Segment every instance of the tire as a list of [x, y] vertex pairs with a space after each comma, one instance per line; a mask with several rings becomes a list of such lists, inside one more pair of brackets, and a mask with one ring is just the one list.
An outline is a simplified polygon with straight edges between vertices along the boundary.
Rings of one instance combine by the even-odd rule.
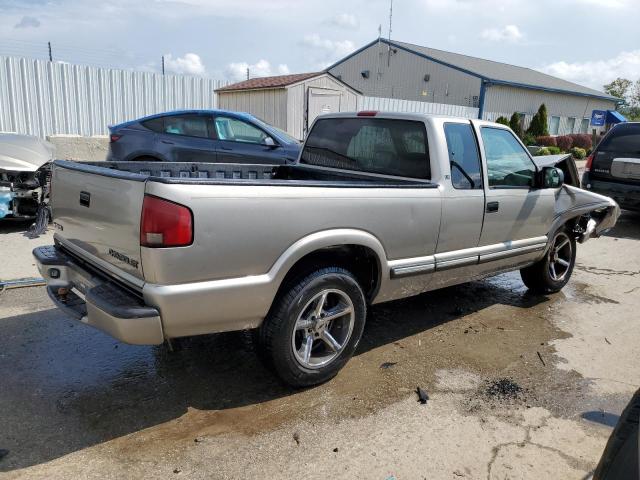
[[318, 270], [290, 283], [277, 297], [267, 317], [257, 332], [262, 355], [285, 383], [295, 387], [306, 387], [320, 384], [334, 377], [352, 356], [362, 335], [366, 318], [366, 305], [364, 293], [354, 276], [347, 270], [335, 266]]
[[576, 253], [576, 241], [574, 237], [568, 229], [564, 228], [555, 233], [549, 249], [543, 258], [534, 264], [520, 270], [521, 278], [526, 287], [533, 292], [538, 293], [554, 293], [560, 291], [568, 282], [572, 274], [575, 265]]

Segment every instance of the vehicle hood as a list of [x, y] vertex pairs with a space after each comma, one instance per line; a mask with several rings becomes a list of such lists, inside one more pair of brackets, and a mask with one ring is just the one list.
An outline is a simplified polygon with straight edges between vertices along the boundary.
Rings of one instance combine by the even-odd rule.
[[55, 149], [53, 145], [37, 137], [31, 136], [7, 133], [0, 133], [0, 170], [4, 170], [18, 172], [34, 172], [49, 161], [53, 160]]

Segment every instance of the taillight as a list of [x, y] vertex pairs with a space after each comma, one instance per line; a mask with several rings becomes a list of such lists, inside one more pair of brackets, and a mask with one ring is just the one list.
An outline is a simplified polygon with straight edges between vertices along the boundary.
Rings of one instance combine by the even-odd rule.
[[362, 117], [372, 117], [376, 116], [378, 112], [376, 111], [369, 110], [367, 111], [361, 111], [357, 113], [357, 116]]
[[123, 135], [111, 134], [110, 137], [110, 142], [113, 143], [119, 140], [122, 136]]
[[177, 247], [190, 245], [193, 240], [193, 219], [191, 210], [185, 206], [153, 196], [145, 195], [142, 209], [140, 233], [140, 245], [147, 247]]
[[589, 172], [591, 168], [594, 156], [593, 152], [592, 154], [587, 157], [586, 161], [585, 168], [584, 167], [585, 172]]

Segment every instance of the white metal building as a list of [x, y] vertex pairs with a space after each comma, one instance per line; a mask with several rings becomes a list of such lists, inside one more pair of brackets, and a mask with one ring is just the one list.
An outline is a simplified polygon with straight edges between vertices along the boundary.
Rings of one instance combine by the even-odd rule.
[[358, 92], [327, 72], [308, 73], [256, 78], [232, 84], [216, 90], [218, 108], [247, 112], [285, 131], [296, 138], [303, 139], [309, 126], [319, 114], [324, 113], [356, 110]]
[[614, 110], [619, 100], [604, 93], [530, 69], [396, 41], [377, 39], [331, 66], [326, 71], [366, 96], [457, 105], [478, 109], [478, 118], [496, 120], [500, 115], [510, 118], [514, 112], [520, 113], [526, 128], [542, 102], [547, 106], [548, 116], [550, 134], [586, 133], [589, 129], [592, 110]]

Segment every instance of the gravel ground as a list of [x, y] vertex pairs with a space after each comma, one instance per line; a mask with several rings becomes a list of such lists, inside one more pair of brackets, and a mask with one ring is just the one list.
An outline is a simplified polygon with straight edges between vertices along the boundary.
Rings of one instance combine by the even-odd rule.
[[[248, 335], [236, 333], [182, 339], [173, 353], [162, 347], [126, 346], [95, 330], [66, 319], [50, 303], [42, 288], [13, 289], [0, 294], [0, 408], [3, 413], [0, 447], [10, 451], [0, 462], [0, 478], [274, 478], [450, 479], [585, 479], [595, 466], [620, 411], [640, 384], [640, 333], [638, 311], [640, 304], [640, 216], [624, 213], [614, 232], [579, 247], [577, 266], [570, 284], [559, 294], [535, 297], [524, 289], [516, 272], [374, 307], [370, 313], [364, 337], [356, 355], [335, 380], [316, 388], [296, 392], [280, 384], [257, 360]], [[0, 279], [35, 276], [29, 254], [34, 245], [50, 241], [49, 236], [31, 242], [17, 232], [0, 234], [0, 247], [7, 260], [0, 270]], [[429, 393], [425, 406], [417, 401], [417, 385]]]

